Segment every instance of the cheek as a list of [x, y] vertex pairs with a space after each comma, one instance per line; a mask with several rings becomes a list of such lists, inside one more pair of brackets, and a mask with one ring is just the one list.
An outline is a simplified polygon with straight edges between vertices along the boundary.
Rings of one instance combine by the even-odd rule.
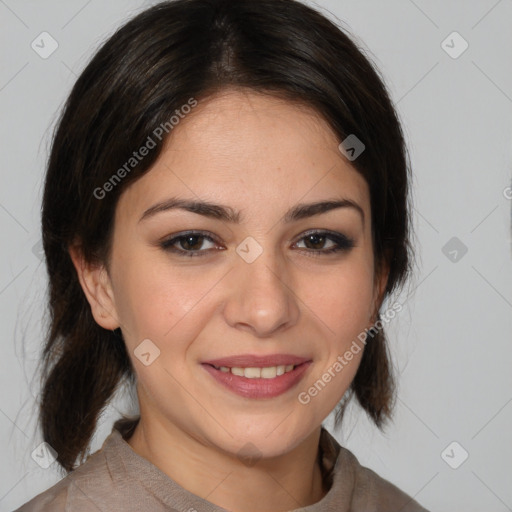
[[[179, 344], [179, 339], [190, 339], [201, 327], [200, 318], [205, 315], [204, 308], [207, 301], [202, 300], [218, 279], [201, 272], [201, 275], [166, 265], [160, 265], [146, 257], [138, 262], [135, 258], [129, 262], [119, 262], [116, 283], [116, 308], [124, 329], [125, 341], [132, 348], [146, 338], [154, 340], [157, 345], [162, 346], [172, 338], [174, 347]], [[175, 335], [179, 332], [179, 338]]]
[[304, 298], [304, 302], [315, 315], [329, 330], [337, 340], [346, 340], [348, 336], [355, 334], [369, 325], [373, 299], [373, 275], [368, 269], [364, 262], [356, 262], [339, 269], [316, 277], [313, 282], [301, 284], [301, 294]]

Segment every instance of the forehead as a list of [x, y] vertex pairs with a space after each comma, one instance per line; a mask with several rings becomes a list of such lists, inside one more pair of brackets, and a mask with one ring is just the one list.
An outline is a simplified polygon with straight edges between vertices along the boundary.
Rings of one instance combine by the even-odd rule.
[[331, 196], [349, 198], [359, 203], [364, 209], [369, 210], [368, 188], [365, 180], [340, 153], [338, 146], [340, 141], [325, 120], [311, 108], [267, 95], [252, 92], [228, 91], [202, 102], [174, 127], [159, 157], [151, 169], [122, 194], [119, 207], [134, 214], [169, 196], [213, 200], [231, 205], [238, 210], [254, 208], [254, 213], [261, 210], [279, 212], [298, 202], [320, 200]]

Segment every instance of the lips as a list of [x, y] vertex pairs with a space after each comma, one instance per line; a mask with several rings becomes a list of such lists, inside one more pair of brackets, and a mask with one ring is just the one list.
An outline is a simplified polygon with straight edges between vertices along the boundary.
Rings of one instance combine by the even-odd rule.
[[212, 376], [215, 381], [232, 392], [245, 398], [260, 399], [274, 398], [290, 390], [298, 384], [311, 364], [311, 359], [287, 354], [277, 354], [265, 356], [243, 355], [222, 358], [206, 361], [200, 365]]

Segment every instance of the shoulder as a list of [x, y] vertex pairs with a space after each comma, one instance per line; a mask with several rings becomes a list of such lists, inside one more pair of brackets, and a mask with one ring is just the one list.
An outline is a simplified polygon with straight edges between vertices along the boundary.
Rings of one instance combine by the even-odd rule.
[[429, 512], [425, 508], [391, 482], [383, 478], [371, 469], [361, 465], [353, 453], [342, 447], [340, 449], [340, 456], [352, 467], [354, 474], [354, 479], [353, 502], [361, 505], [361, 510], [380, 512], [395, 512], [399, 510], [402, 512]]
[[107, 497], [111, 494], [115, 487], [106, 457], [102, 448], [88, 457], [84, 463], [50, 488], [35, 497], [13, 512], [60, 512], [88, 510], [102, 510], [101, 503], [106, 501]]
[[341, 446], [335, 438], [327, 430], [322, 429], [320, 444], [326, 469], [329, 475], [328, 479], [332, 488], [332, 501], [337, 504], [350, 501], [350, 511], [379, 512], [429, 512], [412, 498], [389, 481], [381, 477], [374, 471], [360, 464], [355, 455], [349, 450]]
[[67, 495], [67, 486], [65, 482], [66, 478], [65, 478], [49, 489], [38, 495], [14, 511], [15, 512], [44, 512], [52, 510], [56, 512], [66, 511]]
[[429, 512], [410, 496], [389, 481], [381, 477], [372, 470], [366, 467], [360, 466], [361, 473], [370, 483], [370, 494], [379, 506], [379, 512], [394, 512], [399, 509], [402, 512]]

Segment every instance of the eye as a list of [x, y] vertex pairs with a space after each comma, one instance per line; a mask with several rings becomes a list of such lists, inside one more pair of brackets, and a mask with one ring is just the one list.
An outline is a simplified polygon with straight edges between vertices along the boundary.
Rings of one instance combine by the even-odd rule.
[[[334, 232], [313, 230], [314, 231], [307, 232], [300, 240], [305, 242], [306, 250], [307, 252], [311, 252], [313, 256], [319, 256], [349, 250], [355, 246], [354, 240], [348, 237], [343, 234]], [[317, 249], [322, 249], [329, 240], [331, 243], [328, 247], [321, 250]]]
[[175, 253], [181, 256], [189, 257], [200, 256], [204, 256], [213, 247], [207, 248], [209, 250], [204, 250], [204, 244], [206, 240], [215, 247], [215, 240], [210, 236], [202, 232], [189, 231], [172, 237], [159, 243], [163, 250]]

